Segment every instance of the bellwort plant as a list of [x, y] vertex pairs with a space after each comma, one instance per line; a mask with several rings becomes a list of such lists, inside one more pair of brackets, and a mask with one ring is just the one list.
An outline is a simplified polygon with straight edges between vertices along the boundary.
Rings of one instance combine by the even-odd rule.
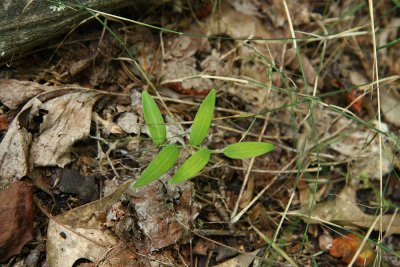
[[[212, 89], [199, 107], [192, 125], [190, 133], [188, 146], [192, 147], [194, 152], [185, 161], [178, 169], [169, 181], [170, 185], [183, 182], [198, 175], [205, 167], [208, 163], [213, 153], [222, 153], [227, 157], [234, 159], [243, 159], [255, 157], [265, 154], [273, 150], [274, 145], [267, 142], [242, 142], [229, 145], [220, 150], [212, 151], [206, 147], [202, 147], [201, 145], [208, 133], [214, 113], [216, 97], [216, 90]], [[149, 130], [150, 136], [154, 144], [161, 147], [160, 151], [153, 159], [133, 185], [133, 187], [138, 188], [156, 180], [169, 171], [175, 165], [179, 155], [179, 148], [174, 144], [166, 144], [166, 126], [160, 110], [152, 96], [146, 91], [142, 91], [142, 105], [145, 123]]]

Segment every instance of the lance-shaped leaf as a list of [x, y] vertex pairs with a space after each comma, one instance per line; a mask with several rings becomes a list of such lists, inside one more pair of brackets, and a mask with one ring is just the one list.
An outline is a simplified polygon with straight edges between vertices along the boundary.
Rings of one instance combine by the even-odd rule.
[[273, 150], [274, 146], [273, 144], [265, 142], [240, 142], [242, 143], [237, 143], [226, 146], [223, 151], [224, 155], [230, 158], [235, 159], [243, 159], [255, 157], [265, 154]]
[[138, 179], [133, 186], [136, 188], [138, 188], [155, 180], [159, 178], [164, 174], [175, 164], [177, 159], [179, 155], [179, 151], [176, 145], [168, 145], [159, 152], [150, 163]]
[[195, 176], [206, 166], [210, 159], [211, 154], [209, 150], [206, 148], [202, 148], [194, 154], [188, 158], [178, 170], [169, 182], [169, 184], [176, 184], [187, 180]]
[[206, 136], [210, 127], [213, 115], [215, 105], [216, 93], [215, 89], [212, 89], [204, 100], [196, 114], [191, 130], [190, 135], [189, 141], [191, 145], [196, 146], [200, 145]]
[[161, 112], [158, 107], [156, 103], [152, 97], [147, 91], [142, 91], [142, 103], [145, 122], [148, 127], [150, 134], [150, 136], [156, 145], [160, 145], [164, 143], [166, 139], [166, 127]]

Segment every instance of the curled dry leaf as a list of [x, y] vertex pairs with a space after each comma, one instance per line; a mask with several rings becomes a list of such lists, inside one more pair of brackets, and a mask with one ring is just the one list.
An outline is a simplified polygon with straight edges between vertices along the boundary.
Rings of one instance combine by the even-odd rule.
[[[90, 130], [91, 116], [91, 110], [95, 102], [99, 98], [100, 94], [91, 90], [81, 89], [60, 89], [49, 92], [42, 93], [28, 102], [17, 115], [0, 145], [0, 177], [4, 178], [0, 181], [3, 185], [28, 174], [30, 167], [37, 166], [58, 166], [62, 167], [71, 161], [69, 151], [72, 145], [77, 141], [87, 136]], [[44, 121], [40, 124], [35, 123], [39, 119]]]
[[45, 102], [41, 108], [47, 112], [40, 127], [40, 132], [38, 136], [33, 139], [30, 154], [30, 160], [33, 165], [38, 166], [58, 166], [63, 167], [71, 161], [70, 157], [69, 150], [75, 142], [89, 135], [91, 119], [91, 111], [94, 104], [100, 96], [98, 92], [88, 90], [77, 92], [73, 91]]
[[35, 109], [36, 101], [32, 100], [24, 106], [22, 110], [13, 121], [10, 126], [0, 145], [0, 178], [0, 187], [5, 188], [15, 181], [27, 175], [29, 170], [29, 162], [28, 158], [29, 152], [29, 147], [31, 143], [32, 135], [27, 128], [23, 127], [23, 120], [30, 111]]

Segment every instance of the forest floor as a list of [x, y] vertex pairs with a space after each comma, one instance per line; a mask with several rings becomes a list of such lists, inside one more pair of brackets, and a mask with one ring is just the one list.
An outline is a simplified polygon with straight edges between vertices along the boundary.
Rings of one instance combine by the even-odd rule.
[[[398, 0], [372, 1], [234, 1], [175, 1], [159, 9], [139, 13], [133, 7], [118, 11], [115, 15], [98, 13], [96, 19], [88, 20], [67, 35], [1, 67], [0, 86], [0, 261], [6, 266], [368, 266], [400, 266], [400, 163], [398, 153], [400, 145], [400, 4]], [[202, 146], [218, 151], [231, 144], [248, 141], [268, 142], [276, 146], [270, 153], [250, 159], [232, 159], [214, 152], [207, 166], [194, 179], [172, 186], [167, 183], [177, 169], [191, 153], [187, 143], [191, 125], [200, 104], [213, 87], [216, 91], [215, 113], [209, 132]], [[152, 143], [143, 114], [141, 94], [144, 90], [154, 97], [166, 123], [167, 143], [181, 147], [177, 165], [159, 179], [139, 188], [131, 187], [161, 148]]]

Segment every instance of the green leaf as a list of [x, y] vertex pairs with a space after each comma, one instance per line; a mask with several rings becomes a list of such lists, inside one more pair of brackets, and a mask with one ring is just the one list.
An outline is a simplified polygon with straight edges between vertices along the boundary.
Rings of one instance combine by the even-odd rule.
[[243, 159], [255, 157], [265, 154], [273, 150], [274, 146], [273, 144], [265, 142], [240, 142], [242, 143], [237, 143], [226, 146], [223, 151], [224, 155], [230, 158], [235, 159]]
[[212, 89], [202, 103], [199, 108], [198, 112], [197, 112], [191, 129], [189, 141], [191, 145], [196, 146], [200, 145], [206, 136], [210, 127], [215, 105], [216, 94], [216, 90]]
[[166, 128], [161, 112], [158, 107], [156, 103], [152, 97], [147, 91], [142, 91], [142, 103], [145, 122], [148, 127], [150, 133], [150, 137], [151, 137], [154, 144], [159, 145], [165, 143], [166, 137]]
[[151, 182], [157, 179], [167, 172], [175, 164], [177, 159], [179, 155], [179, 151], [176, 145], [168, 145], [159, 152], [150, 163], [138, 179], [133, 186], [136, 188], [138, 188]]
[[178, 170], [169, 182], [169, 184], [176, 184], [187, 180], [195, 176], [206, 166], [210, 159], [211, 154], [209, 150], [206, 148], [202, 148], [194, 154], [187, 159]]

